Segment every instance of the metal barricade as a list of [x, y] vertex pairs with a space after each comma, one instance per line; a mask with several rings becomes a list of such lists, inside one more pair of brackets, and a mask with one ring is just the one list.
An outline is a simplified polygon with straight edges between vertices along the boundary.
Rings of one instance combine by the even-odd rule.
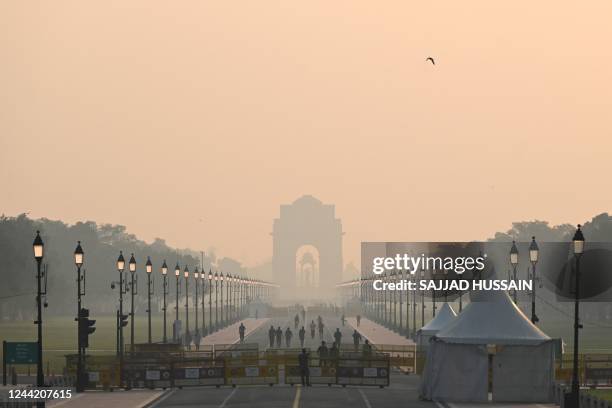
[[389, 385], [390, 365], [390, 360], [388, 355], [377, 353], [368, 354], [358, 353], [341, 353], [338, 359], [337, 368], [337, 383], [343, 386], [350, 385], [368, 385], [384, 387]]
[[279, 383], [278, 370], [278, 364], [265, 358], [265, 355], [261, 357], [258, 355], [247, 355], [238, 357], [229, 357], [225, 359], [226, 367], [225, 373], [226, 379], [226, 383], [233, 386], [240, 385], [267, 385], [272, 386]]
[[[86, 389], [102, 389], [107, 390], [119, 386], [120, 375], [119, 370], [119, 363], [118, 358], [114, 355], [85, 355], [83, 361], [83, 369], [87, 376], [88, 381], [84, 384]], [[78, 354], [65, 355], [66, 361], [66, 373], [70, 376], [76, 377], [77, 372]]]

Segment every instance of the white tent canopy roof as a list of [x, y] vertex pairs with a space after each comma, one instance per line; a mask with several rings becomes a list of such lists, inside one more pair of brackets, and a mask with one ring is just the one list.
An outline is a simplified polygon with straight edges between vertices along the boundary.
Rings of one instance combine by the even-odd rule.
[[547, 335], [534, 325], [512, 301], [506, 292], [498, 291], [480, 291], [471, 293], [472, 301], [462, 312], [462, 313], [437, 333], [434, 337], [447, 343], [468, 344], [526, 345], [536, 345], [551, 340]]
[[448, 303], [444, 303], [440, 310], [434, 319], [433, 319], [420, 329], [419, 332], [426, 334], [432, 333], [436, 333], [447, 325], [455, 319], [456, 319], [457, 315], [450, 305]]

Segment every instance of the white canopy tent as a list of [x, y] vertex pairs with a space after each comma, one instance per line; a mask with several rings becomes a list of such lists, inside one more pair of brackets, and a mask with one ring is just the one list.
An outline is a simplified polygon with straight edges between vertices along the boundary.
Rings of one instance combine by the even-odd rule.
[[436, 317], [427, 323], [427, 324], [417, 331], [417, 343], [421, 349], [425, 349], [428, 345], [430, 339], [442, 329], [447, 326], [450, 322], [454, 321], [457, 315], [453, 309], [448, 303], [444, 303]]
[[497, 291], [481, 291], [472, 293], [472, 301], [459, 316], [442, 329], [432, 338], [429, 346], [425, 368], [423, 372], [420, 392], [422, 398], [429, 400], [483, 402], [488, 401], [489, 391], [489, 370], [491, 364], [493, 379], [492, 396], [494, 401], [515, 402], [549, 402], [554, 378], [554, 342], [531, 322], [513, 302], [505, 292]]

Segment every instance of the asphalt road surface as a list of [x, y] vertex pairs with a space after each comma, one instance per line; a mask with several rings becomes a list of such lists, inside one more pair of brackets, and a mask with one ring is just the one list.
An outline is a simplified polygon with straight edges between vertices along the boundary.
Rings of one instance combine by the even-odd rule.
[[[296, 408], [300, 407], [325, 408], [393, 408], [398, 407], [435, 408], [437, 404], [419, 401], [417, 395], [418, 377], [405, 375], [398, 372], [392, 372], [390, 387], [384, 388], [361, 386], [335, 386], [329, 387], [324, 385], [308, 387], [282, 385], [268, 386], [244, 386], [215, 388], [211, 387], [189, 387], [173, 390], [153, 406], [158, 407], [204, 407], [208, 408], [259, 407], [264, 408], [287, 407]], [[318, 316], [307, 316], [305, 347], [315, 351], [323, 340], [330, 344], [334, 341], [332, 334], [338, 326], [341, 330], [343, 343], [352, 343], [353, 329], [349, 326], [342, 327], [339, 316], [324, 316], [325, 329], [323, 339], [319, 338], [317, 329], [314, 338], [311, 338], [308, 324]], [[291, 348], [299, 348], [298, 332], [294, 328], [293, 317], [284, 319], [273, 319], [246, 338], [247, 343], [258, 343], [262, 351], [269, 346], [268, 331], [272, 323], [276, 329], [279, 325], [284, 330], [289, 326], [294, 333]]]

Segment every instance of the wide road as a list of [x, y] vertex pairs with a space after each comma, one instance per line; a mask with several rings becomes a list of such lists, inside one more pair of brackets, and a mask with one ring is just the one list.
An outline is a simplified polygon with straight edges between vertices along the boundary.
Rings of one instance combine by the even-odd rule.
[[[257, 407], [266, 408], [285, 407], [296, 408], [301, 407], [324, 408], [391, 408], [400, 407], [435, 408], [437, 404], [419, 401], [417, 395], [418, 377], [405, 375], [394, 371], [391, 375], [391, 386], [386, 388], [349, 386], [345, 388], [338, 386], [329, 387], [324, 385], [308, 387], [280, 385], [270, 386], [239, 386], [235, 388], [193, 387], [173, 390], [153, 406], [158, 407], [205, 407], [210, 408]], [[314, 338], [310, 338], [309, 322], [318, 316], [307, 316], [305, 347], [316, 350], [322, 339], [330, 345], [333, 341], [332, 333], [339, 327], [343, 335], [342, 343], [352, 343], [352, 336], [353, 329], [349, 326], [341, 327], [340, 317], [324, 316], [325, 329], [323, 339], [319, 338], [317, 330]], [[291, 348], [299, 348], [298, 334], [294, 327], [293, 317], [273, 319], [266, 325], [254, 332], [245, 341], [249, 343], [258, 343], [262, 351], [269, 346], [268, 331], [272, 323], [276, 329], [279, 325], [284, 331], [289, 326], [294, 333]]]

